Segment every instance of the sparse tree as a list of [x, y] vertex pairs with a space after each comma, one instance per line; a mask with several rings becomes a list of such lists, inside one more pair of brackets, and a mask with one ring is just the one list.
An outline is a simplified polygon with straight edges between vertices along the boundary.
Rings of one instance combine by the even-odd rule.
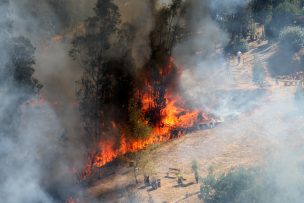
[[[240, 169], [236, 171], [231, 171], [223, 175], [216, 179], [213, 174], [209, 174], [204, 180], [203, 178], [203, 183], [200, 190], [200, 197], [207, 203], [217, 203], [236, 202], [234, 203], [240, 202], [240, 195], [244, 191], [251, 187], [254, 182], [254, 178], [250, 171], [244, 169]], [[251, 201], [244, 201], [247, 202], [253, 202]]]
[[278, 191], [278, 186], [274, 179], [270, 177], [262, 169], [256, 168], [239, 168], [237, 169], [228, 171], [228, 172], [217, 177], [213, 173], [209, 173], [207, 177], [202, 180], [202, 184], [200, 189], [200, 193], [199, 197], [204, 200], [205, 203], [225, 203], [229, 202], [238, 203], [262, 203], [277, 202], [276, 195]]
[[252, 12], [250, 7], [239, 7], [236, 12], [222, 11], [222, 14], [219, 14], [223, 17], [221, 22], [222, 28], [226, 30], [231, 36], [230, 41], [232, 42], [239, 41], [242, 39], [246, 39], [247, 37], [250, 33], [250, 28], [252, 27], [252, 23], [254, 23], [252, 20]]
[[273, 8], [273, 15], [272, 20], [268, 23], [267, 28], [267, 32], [268, 36], [277, 38], [278, 37], [281, 30], [286, 26], [290, 26], [293, 22], [296, 15], [298, 15], [302, 14], [302, 11], [299, 2], [297, 1], [281, 0], [283, 1], [276, 1], [276, 4], [274, 4]]
[[258, 22], [264, 24], [270, 21], [272, 17], [273, 4], [273, 0], [253, 0], [252, 2], [251, 0], [250, 6], [253, 12], [254, 19]]
[[137, 178], [139, 170], [139, 168], [145, 169], [146, 165], [147, 167], [148, 161], [146, 151], [142, 151], [140, 147], [140, 143], [146, 138], [150, 135], [151, 129], [147, 123], [144, 119], [142, 112], [140, 110], [138, 103], [133, 98], [130, 102], [129, 107], [129, 120], [130, 136], [136, 143], [137, 141], [137, 149], [135, 149], [139, 152], [134, 153], [133, 158], [134, 161], [133, 172], [136, 184], [138, 183], [138, 179]]
[[195, 160], [193, 160], [192, 163], [192, 171], [193, 171], [196, 182], [197, 184], [199, 180], [199, 165], [197, 161]]
[[[98, 0], [94, 9], [96, 15], [87, 19], [84, 21], [85, 34], [75, 36], [72, 42], [72, 48], [70, 52], [71, 56], [77, 61], [78, 61], [83, 70], [83, 75], [80, 81], [78, 81], [78, 90], [79, 106], [83, 121], [84, 128], [86, 135], [84, 141], [88, 149], [89, 156], [93, 162], [99, 151], [98, 145], [102, 132], [106, 125], [104, 121], [108, 121], [106, 112], [110, 108], [105, 104], [109, 103], [114, 89], [115, 81], [111, 80], [112, 74], [109, 70], [109, 67], [114, 64], [110, 64], [108, 55], [111, 49], [112, 45], [110, 38], [117, 33], [117, 26], [119, 23], [119, 14], [118, 7], [114, 4], [112, 0]], [[91, 165], [93, 168], [93, 163]]]
[[185, 16], [186, 4], [181, 0], [173, 0], [172, 3], [165, 7], [161, 8], [161, 10], [157, 13], [156, 18], [156, 22], [159, 26], [158, 25], [154, 31], [153, 29], [152, 36], [152, 46], [160, 48], [161, 47], [163, 48], [170, 54], [175, 43], [179, 41], [185, 35], [185, 31], [181, 25], [181, 22]]
[[1, 85], [0, 92], [4, 87], [6, 92], [11, 97], [10, 101], [11, 103], [5, 107], [4, 112], [4, 116], [0, 116], [0, 122], [3, 127], [0, 131], [5, 136], [11, 135], [16, 128], [15, 126], [18, 120], [19, 116], [19, 111], [21, 104], [32, 98], [37, 95], [42, 86], [33, 76], [34, 70], [33, 66], [35, 62], [34, 59], [34, 55], [35, 49], [32, 45], [29, 40], [23, 37], [19, 37], [15, 38], [8, 38], [5, 48], [7, 52], [6, 58], [6, 64], [3, 64], [3, 68], [1, 72], [0, 79], [0, 83]]
[[289, 27], [285, 27], [280, 33], [279, 37], [281, 45], [286, 49], [286, 48], [294, 52], [296, 52], [300, 50], [300, 49], [304, 47], [304, 30], [302, 27], [296, 26], [287, 26]]

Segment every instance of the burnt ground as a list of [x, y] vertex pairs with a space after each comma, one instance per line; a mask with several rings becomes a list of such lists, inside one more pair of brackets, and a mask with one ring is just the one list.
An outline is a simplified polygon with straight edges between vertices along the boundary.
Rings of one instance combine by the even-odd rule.
[[[236, 65], [236, 59], [231, 59], [230, 64], [231, 73], [234, 81], [231, 87], [227, 87], [227, 91], [235, 91], [240, 94], [240, 98], [248, 97], [248, 104], [242, 100], [236, 100], [233, 108], [244, 109], [232, 118], [227, 117], [224, 123], [213, 129], [193, 132], [181, 138], [160, 145], [154, 148], [150, 154], [150, 159], [153, 164], [154, 177], [161, 179], [161, 188], [154, 190], [144, 187], [143, 180], [143, 176], [139, 176], [140, 184], [134, 186], [134, 181], [132, 168], [127, 165], [123, 165], [115, 167], [115, 173], [107, 176], [101, 180], [95, 182], [92, 186], [87, 189], [87, 195], [92, 196], [97, 198], [97, 202], [133, 202], [129, 200], [135, 199], [139, 202], [148, 202], [149, 199], [155, 202], [202, 202], [197, 195], [200, 185], [195, 183], [194, 175], [191, 170], [191, 162], [196, 159], [199, 163], [199, 170], [202, 177], [207, 175], [208, 168], [212, 167], [217, 175], [225, 172], [232, 168], [243, 166], [255, 166], [263, 163], [268, 155], [284, 142], [291, 145], [303, 140], [301, 133], [302, 129], [301, 125], [304, 121], [304, 118], [298, 110], [299, 106], [294, 100], [294, 95], [295, 87], [286, 87], [280, 84], [278, 85], [272, 80], [270, 76], [267, 76], [267, 84], [262, 88], [255, 86], [252, 82], [251, 69], [254, 61], [258, 59], [267, 67], [267, 59], [276, 51], [276, 45], [270, 45], [265, 42], [258, 46], [253, 43], [252, 50], [244, 55], [244, 60], [241, 65]], [[185, 179], [183, 187], [178, 187], [176, 176], [172, 174], [167, 175], [169, 168], [178, 168]], [[292, 133], [293, 137], [287, 136], [286, 131], [288, 135]]]

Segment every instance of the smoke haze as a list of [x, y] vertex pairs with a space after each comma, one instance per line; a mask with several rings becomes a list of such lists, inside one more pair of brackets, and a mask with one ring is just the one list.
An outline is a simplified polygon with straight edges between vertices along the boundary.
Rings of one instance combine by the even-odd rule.
[[[41, 105], [35, 106], [23, 104], [21, 109], [14, 113], [19, 115], [12, 120], [10, 125], [6, 127], [7, 113], [20, 97], [24, 96], [22, 92], [18, 92], [12, 84], [9, 74], [4, 73], [4, 67], [8, 60], [7, 33], [0, 31], [0, 72], [3, 78], [9, 78], [1, 82], [0, 93], [0, 130], [0, 158], [0, 202], [15, 203], [23, 202], [27, 203], [36, 202], [54, 203], [58, 201], [54, 196], [61, 198], [63, 194], [71, 193], [74, 188], [65, 189], [76, 180], [70, 168], [79, 168], [83, 165], [84, 149], [78, 138], [82, 132], [75, 94], [77, 87], [76, 81], [80, 79], [82, 72], [78, 64], [70, 58], [69, 54], [71, 38], [75, 29], [80, 26], [82, 21], [94, 14], [93, 10], [96, 0], [70, 0], [64, 1], [56, 0], [12, 0], [10, 5], [4, 4], [0, 1], [0, 25], [8, 23], [6, 12], [9, 9], [13, 36], [21, 35], [29, 38], [36, 48], [36, 55], [35, 76], [44, 86], [42, 94], [46, 101]], [[182, 92], [195, 105], [224, 116], [228, 116], [245, 107], [231, 106], [229, 102], [240, 95], [239, 91], [231, 92], [226, 96], [218, 97], [214, 94], [225, 90], [233, 85], [232, 79], [228, 75], [228, 68], [225, 57], [221, 54], [222, 49], [228, 42], [229, 37], [210, 16], [210, 9], [227, 9], [232, 12], [239, 6], [246, 6], [249, 1], [237, 0], [215, 0], [209, 1], [191, 0], [191, 6], [187, 13], [187, 23], [194, 35], [174, 47], [173, 54], [176, 63], [185, 68], [181, 76], [180, 84]], [[296, 114], [296, 108], [293, 101], [287, 101], [275, 103], [271, 106], [257, 101], [263, 108], [262, 113], [241, 122], [238, 131], [247, 132], [259, 127], [264, 130], [260, 133], [265, 135], [265, 139], [276, 142], [282, 142], [272, 152], [269, 157], [269, 164], [265, 165], [266, 170], [275, 181], [281, 187], [278, 194], [272, 202], [301, 202], [303, 198], [301, 185], [303, 181], [302, 156], [303, 148], [286, 145], [286, 140], [299, 138], [289, 138], [290, 133], [301, 134], [302, 126], [298, 116], [290, 120], [290, 114]], [[166, 5], [172, 1], [117, 0], [120, 9], [122, 23], [130, 23], [135, 31], [134, 38], [131, 44], [132, 56], [135, 60], [137, 68], [141, 68], [151, 56], [150, 37], [151, 32], [155, 27], [155, 20], [154, 11], [162, 5]], [[248, 104], [253, 97], [260, 97], [263, 92], [252, 92], [252, 96], [243, 98], [242, 102]], [[279, 116], [289, 122], [282, 122], [273, 119]], [[222, 136], [229, 140], [229, 133], [224, 130]], [[215, 99], [219, 105], [215, 106], [211, 105]], [[59, 36], [59, 40], [54, 40], [55, 36]]]
[[[68, 57], [69, 40], [63, 40], [57, 43], [52, 42], [52, 36], [70, 31], [92, 13], [94, 1], [80, 1], [76, 3], [72, 1], [11, 1], [7, 3], [2, 0], [0, 5], [1, 13], [1, 26], [12, 23], [10, 29], [12, 34], [1, 32], [1, 78], [5, 78], [1, 83], [0, 93], [1, 97], [0, 106], [1, 133], [0, 144], [1, 170], [0, 202], [16, 203], [23, 202], [43, 202], [50, 203], [59, 201], [75, 188], [69, 187], [76, 182], [76, 175], [70, 170], [82, 167], [83, 154], [81, 145], [75, 138], [80, 132], [79, 123], [80, 123], [76, 105], [75, 86], [75, 81], [79, 79], [81, 73], [77, 65]], [[17, 101], [26, 96], [24, 92], [18, 92], [11, 81], [10, 73], [4, 71], [8, 61], [10, 48], [6, 40], [16, 36], [27, 36], [37, 48], [36, 53], [36, 76], [44, 86], [43, 93], [44, 100], [35, 99], [23, 105], [20, 110], [11, 111]], [[54, 111], [53, 106], [59, 103], [60, 106]], [[14, 114], [10, 118], [10, 113]]]

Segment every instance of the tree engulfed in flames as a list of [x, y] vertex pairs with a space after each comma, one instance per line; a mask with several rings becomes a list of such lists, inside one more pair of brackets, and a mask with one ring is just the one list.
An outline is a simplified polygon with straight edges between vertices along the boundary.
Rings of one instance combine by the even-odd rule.
[[[202, 111], [198, 110], [187, 109], [185, 103], [179, 95], [172, 93], [167, 90], [165, 93], [165, 107], [160, 111], [161, 115], [161, 125], [153, 127], [151, 134], [148, 138], [141, 140], [135, 140], [131, 138], [127, 140], [126, 136], [123, 132], [120, 138], [120, 145], [117, 149], [116, 141], [115, 138], [108, 140], [102, 140], [99, 145], [100, 152], [93, 162], [95, 167], [101, 167], [108, 163], [112, 161], [119, 156], [123, 155], [129, 152], [135, 152], [143, 149], [150, 145], [157, 143], [165, 142], [171, 139], [171, 132], [176, 129], [185, 129], [192, 128], [199, 122], [199, 118], [202, 117], [201, 120], [208, 120], [208, 117]], [[154, 100], [153, 95], [149, 93], [152, 88], [150, 84], [146, 81], [146, 92], [143, 93], [141, 97], [142, 106], [141, 110], [144, 114], [150, 109], [154, 107]], [[174, 59], [170, 58], [168, 65], [164, 70], [161, 70], [160, 75], [165, 75], [170, 74], [173, 68], [173, 60]], [[115, 124], [113, 124], [113, 128], [117, 128]], [[88, 170], [92, 166], [87, 166]], [[179, 134], [183, 134], [180, 131]], [[147, 123], [148, 126], [148, 120]]]

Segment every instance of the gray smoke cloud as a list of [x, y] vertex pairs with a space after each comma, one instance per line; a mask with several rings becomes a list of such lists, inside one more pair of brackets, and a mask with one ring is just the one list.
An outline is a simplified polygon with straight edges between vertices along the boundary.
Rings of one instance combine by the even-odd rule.
[[155, 8], [156, 1], [152, 1], [130, 0], [116, 0], [115, 2], [119, 7], [119, 9], [121, 16], [122, 23], [127, 23], [131, 25], [135, 31], [134, 38], [131, 45], [132, 52], [132, 56], [135, 60], [135, 64], [137, 68], [141, 68], [147, 62], [150, 57], [151, 52], [149, 39], [151, 31], [154, 27], [154, 18], [153, 11]]
[[64, 1], [60, 0], [46, 0], [42, 1], [36, 0], [27, 0], [23, 1], [11, 0], [11, 4], [10, 8], [12, 12], [13, 27], [16, 34], [25, 36], [30, 39], [36, 48], [36, 55], [35, 76], [44, 86], [41, 93], [54, 107], [55, 104], [55, 111], [59, 118], [68, 137], [73, 140], [79, 137], [81, 132], [80, 117], [77, 107], [76, 89], [77, 89], [76, 81], [79, 81], [82, 73], [81, 69], [77, 63], [69, 56], [69, 51], [71, 47], [71, 39], [76, 33], [81, 31], [81, 23], [90, 16], [94, 15], [93, 9], [97, 0], [68, 0]]
[[[232, 124], [216, 130], [214, 136], [218, 136], [226, 142], [235, 144], [236, 140], [235, 136], [240, 135], [244, 137], [239, 140], [254, 139], [246, 137], [262, 137], [267, 145], [269, 151], [266, 152], [262, 165], [263, 175], [273, 183], [276, 190], [274, 194], [265, 194], [270, 191], [263, 191], [258, 195], [267, 202], [283, 203], [292, 202], [303, 203], [303, 186], [302, 186], [304, 170], [303, 169], [303, 147], [296, 144], [303, 140], [302, 136], [303, 126], [302, 128], [303, 117], [293, 99], [293, 93], [291, 89], [285, 90], [290, 93], [288, 98], [280, 94], [286, 94], [280, 89], [265, 97], [277, 98], [270, 100], [259, 100], [265, 96], [264, 90], [249, 90], [234, 89], [233, 81], [229, 74], [228, 65], [225, 58], [221, 53], [223, 48], [228, 41], [228, 36], [208, 15], [207, 8], [219, 10], [223, 9], [233, 12], [239, 7], [245, 7], [250, 1], [234, 0], [213, 0], [211, 1], [192, 1], [193, 6], [189, 13], [194, 19], [190, 23], [195, 34], [187, 41], [177, 45], [174, 50], [174, 57], [178, 64], [184, 66], [186, 70], [182, 74], [180, 82], [183, 92], [189, 100], [209, 111], [214, 112], [224, 117], [231, 115], [237, 115], [248, 110], [252, 111], [253, 105], [260, 109], [255, 113], [247, 117], [242, 116], [237, 122], [236, 126]], [[199, 158], [201, 154], [193, 154], [193, 156]], [[259, 145], [255, 148], [259, 151]], [[183, 155], [180, 155], [182, 160]]]
[[177, 63], [181, 65], [185, 70], [181, 76], [180, 84], [183, 92], [187, 98], [207, 110], [214, 112], [217, 109], [207, 109], [213, 107], [209, 104], [214, 100], [213, 95], [209, 94], [223, 89], [231, 85], [232, 81], [228, 73], [228, 68], [226, 61], [222, 52], [222, 48], [228, 43], [228, 34], [221, 30], [217, 23], [210, 18], [210, 6], [211, 4], [206, 1], [192, 0], [190, 8], [187, 12], [188, 19], [186, 23], [193, 34], [187, 40], [174, 47], [173, 55]]
[[[57, 121], [57, 118], [52, 110], [46, 105], [41, 109], [33, 107], [33, 108], [25, 105], [20, 113], [21, 117], [16, 130], [16, 134], [9, 136], [14, 136], [14, 139], [10, 138], [2, 138], [0, 144], [1, 149], [0, 151], [2, 164], [0, 168], [1, 172], [1, 177], [0, 198], [1, 202], [15, 203], [22, 202], [43, 202], [50, 203], [54, 201], [42, 187], [42, 181], [49, 169], [49, 161], [59, 161], [56, 157], [58, 150], [59, 135], [62, 134], [62, 128]], [[1, 95], [2, 100], [1, 102], [3, 105], [3, 100], [10, 100], [11, 95]]]
[[[49, 100], [63, 103], [63, 107], [59, 107], [55, 110], [47, 103], [39, 107], [24, 105], [20, 111], [20, 120], [12, 121], [17, 124], [14, 138], [1, 135], [0, 142], [0, 172], [0, 202], [16, 203], [23, 202], [44, 202], [48, 203], [57, 202], [44, 190], [50, 186], [48, 174], [54, 174], [53, 178], [59, 188], [62, 180], [67, 179], [66, 182], [74, 181], [66, 174], [71, 174], [69, 164], [74, 164], [76, 168], [81, 165], [82, 150], [76, 150], [71, 145], [79, 147], [77, 140], [72, 139], [69, 146], [61, 146], [66, 133], [73, 138], [80, 132], [79, 125], [79, 115], [74, 107], [68, 106], [75, 101], [75, 81], [81, 77], [81, 71], [77, 64], [67, 55], [70, 48], [70, 40], [67, 33], [71, 33], [84, 19], [93, 14], [92, 10], [97, 0], [68, 0], [64, 1], [38, 0], [28, 0], [22, 1], [12, 0], [10, 6], [0, 4], [0, 24], [6, 23], [5, 11], [10, 10], [14, 35], [23, 35], [29, 38], [37, 48], [36, 57], [36, 77], [44, 84], [43, 94]], [[193, 1], [193, 6], [188, 13], [190, 26], [194, 34], [191, 38], [177, 45], [174, 49], [174, 57], [177, 63], [187, 68], [181, 76], [181, 83], [182, 90], [189, 100], [196, 101], [196, 104], [223, 115], [233, 114], [241, 109], [237, 107], [232, 109], [230, 104], [224, 105], [232, 99], [241, 93], [239, 91], [233, 92], [229, 95], [216, 101], [219, 105], [214, 107], [210, 104], [215, 100], [213, 92], [219, 92], [232, 84], [231, 78], [227, 77], [227, 67], [225, 58], [221, 53], [221, 49], [228, 41], [228, 36], [209, 16], [208, 9], [228, 8], [232, 11], [239, 6], [245, 6], [249, 1], [233, 0]], [[121, 12], [123, 22], [131, 23], [136, 29], [135, 41], [132, 45], [133, 55], [138, 67], [142, 66], [150, 56], [149, 35], [154, 26], [153, 12], [154, 6], [151, 2], [139, 0], [123, 1], [117, 1]], [[272, 166], [267, 169], [283, 187], [282, 191], [300, 201], [302, 195], [298, 188], [300, 177], [304, 174], [299, 166], [301, 150], [293, 150], [280, 145], [277, 151], [270, 156]], [[286, 109], [288, 115], [289, 110], [280, 106], [275, 106], [270, 109], [266, 108], [262, 115], [257, 115], [254, 119], [261, 121], [253, 127], [262, 126], [269, 135], [269, 139], [279, 136], [280, 141], [288, 139], [288, 134], [283, 132], [292, 132], [294, 128], [302, 129], [300, 123], [293, 125], [273, 121], [273, 117], [282, 109]], [[6, 111], [20, 95], [11, 93], [11, 83], [6, 83], [0, 87], [0, 121], [6, 116]], [[7, 55], [5, 42], [1, 41], [0, 68], [6, 63]], [[62, 39], [56, 42], [51, 39], [56, 35], [62, 35]], [[243, 121], [242, 126], [251, 126], [250, 121]], [[6, 39], [5, 33], [1, 33], [0, 39]], [[283, 106], [293, 107], [293, 104], [289, 103]], [[244, 98], [245, 103], [253, 97]], [[171, 1], [164, 1], [158, 2], [167, 4]], [[285, 162], [289, 163], [286, 169]], [[53, 164], [53, 169], [48, 167]], [[75, 159], [80, 159], [77, 163]]]
[[[0, 105], [0, 129], [0, 158], [1, 162], [0, 171], [0, 202], [14, 203], [25, 202], [43, 202], [50, 203], [57, 202], [75, 188], [68, 188], [77, 180], [73, 170], [82, 167], [83, 153], [82, 146], [76, 138], [81, 131], [77, 109], [75, 91], [75, 81], [79, 78], [81, 73], [76, 64], [72, 62], [68, 54], [70, 42], [64, 35], [72, 31], [83, 20], [93, 13], [93, 6], [96, 1], [37, 1], [33, 0], [21, 1], [10, 0], [10, 2], [2, 0], [0, 4], [1, 27], [7, 24], [11, 24], [9, 32], [4, 29], [0, 34], [0, 43], [1, 51], [0, 66], [1, 78], [6, 79], [1, 81], [0, 94], [1, 98]], [[36, 54], [35, 76], [44, 85], [43, 94], [47, 100], [37, 104], [38, 98], [34, 98], [33, 103], [25, 104], [19, 109], [14, 109], [13, 116], [8, 117], [17, 102], [25, 93], [16, 90], [12, 81], [10, 73], [4, 71], [9, 58], [9, 48], [6, 40], [15, 36], [25, 36], [37, 47]], [[55, 43], [52, 38], [58, 34], [64, 37]]]

